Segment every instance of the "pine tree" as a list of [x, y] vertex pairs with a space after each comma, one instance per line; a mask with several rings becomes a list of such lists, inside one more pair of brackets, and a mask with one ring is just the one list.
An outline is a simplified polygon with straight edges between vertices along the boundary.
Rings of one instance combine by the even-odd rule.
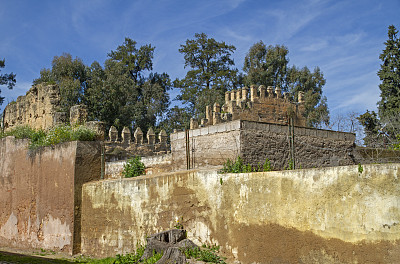
[[378, 72], [378, 76], [382, 82], [379, 86], [381, 93], [381, 99], [378, 103], [378, 107], [380, 120], [383, 126], [383, 130], [391, 139], [395, 139], [397, 134], [400, 134], [400, 120], [399, 116], [400, 112], [400, 38], [397, 36], [398, 32], [394, 26], [390, 25], [388, 28], [388, 40], [384, 43], [386, 47], [385, 48], [379, 57], [382, 61], [381, 68]]

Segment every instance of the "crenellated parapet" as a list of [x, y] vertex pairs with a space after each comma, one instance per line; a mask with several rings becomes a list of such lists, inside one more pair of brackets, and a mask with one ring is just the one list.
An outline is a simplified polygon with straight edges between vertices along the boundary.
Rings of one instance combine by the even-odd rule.
[[109, 129], [109, 136], [108, 140], [105, 140], [104, 143], [106, 150], [106, 154], [109, 156], [117, 156], [118, 160], [120, 156], [134, 156], [132, 155], [147, 156], [165, 154], [169, 151], [170, 147], [168, 141], [168, 136], [164, 129], [160, 131], [157, 136], [152, 128], [151, 128], [145, 133], [142, 132], [141, 128], [137, 127], [132, 136], [131, 132], [128, 127], [124, 127], [121, 132], [119, 137], [119, 131], [113, 126]]
[[270, 123], [279, 124], [288, 124], [289, 118], [293, 118], [294, 126], [306, 126], [306, 120], [304, 116], [304, 93], [299, 91], [298, 98], [298, 102], [291, 101], [289, 93], [282, 93], [281, 88], [261, 85], [258, 87], [252, 84], [250, 88], [244, 87], [240, 89], [229, 91], [225, 93], [225, 103], [221, 107], [217, 102], [212, 106], [206, 106], [206, 117], [199, 122], [194, 119], [190, 120], [190, 129], [212, 125], [215, 125], [220, 123], [239, 119], [243, 120]]

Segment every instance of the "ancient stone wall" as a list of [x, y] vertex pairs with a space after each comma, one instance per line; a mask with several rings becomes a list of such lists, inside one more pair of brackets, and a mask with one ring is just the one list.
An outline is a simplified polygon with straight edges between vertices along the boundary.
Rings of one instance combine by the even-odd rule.
[[3, 114], [2, 126], [7, 130], [19, 125], [28, 125], [35, 129], [47, 129], [57, 124], [65, 122], [66, 118], [66, 114], [63, 112], [59, 112], [60, 100], [60, 95], [58, 87], [55, 85], [50, 85], [40, 84], [34, 86], [27, 92], [25, 96], [19, 96], [15, 102], [12, 102], [5, 107]]
[[[155, 174], [169, 172], [173, 171], [173, 166], [172, 153], [167, 154], [150, 156], [145, 157], [141, 157], [141, 161], [145, 165], [146, 175], [150, 175]], [[123, 178], [123, 173], [124, 167], [127, 161], [128, 160], [120, 160], [116, 161], [109, 161], [105, 163], [105, 179], [118, 179]]]
[[[270, 160], [274, 169], [283, 169], [288, 166], [289, 161], [291, 158], [290, 136], [288, 126], [276, 124], [270, 124], [255, 122], [237, 120], [235, 121], [227, 122], [216, 125], [195, 129], [189, 131], [189, 147], [190, 151], [191, 168], [204, 168], [216, 166], [220, 166], [228, 159], [234, 159], [239, 155], [244, 159], [245, 163], [249, 163], [253, 165], [264, 164], [266, 157]], [[349, 133], [332, 131], [301, 127], [294, 127], [294, 156], [298, 167], [307, 168], [356, 164], [352, 158], [351, 153], [354, 148], [355, 134]], [[175, 169], [186, 169], [186, 143], [185, 132], [178, 132], [171, 134], [171, 151]]]
[[109, 130], [109, 138], [104, 142], [106, 153], [106, 160], [111, 162], [127, 158], [133, 156], [144, 156], [163, 155], [169, 153], [170, 147], [168, 143], [168, 137], [165, 130], [161, 130], [157, 137], [155, 133], [152, 128], [149, 129], [144, 138], [144, 134], [140, 128], [136, 129], [132, 137], [130, 129], [125, 126], [121, 132], [121, 137], [119, 137], [119, 132], [113, 125]]
[[190, 129], [195, 129], [199, 127], [214, 125], [224, 122], [228, 122], [234, 120], [242, 120], [269, 123], [287, 125], [292, 118], [294, 126], [306, 127], [306, 120], [304, 116], [305, 107], [304, 106], [304, 93], [299, 91], [299, 99], [298, 103], [290, 101], [289, 94], [287, 93], [282, 94], [281, 90], [278, 86], [274, 89], [270, 86], [267, 88], [261, 84], [258, 88], [253, 85], [250, 88], [244, 87], [240, 89], [231, 91], [225, 93], [225, 104], [222, 106], [216, 103], [212, 106], [206, 106], [206, 117], [199, 122], [193, 118], [190, 123]]
[[[351, 155], [354, 148], [355, 134], [351, 133], [331, 131], [311, 128], [295, 127], [293, 140], [294, 144], [294, 159], [296, 168], [317, 168], [321, 167], [349, 165], [357, 164]], [[274, 169], [284, 169], [289, 167], [289, 163], [292, 159], [291, 154], [290, 135], [288, 126], [253, 122], [241, 122], [241, 156], [245, 163], [249, 163], [253, 165], [263, 164], [267, 158], [270, 160], [271, 164]]]
[[146, 236], [174, 227], [177, 218], [188, 232], [188, 238], [199, 244], [216, 244], [221, 246], [222, 254], [228, 257], [227, 263], [233, 263], [237, 260], [244, 264], [249, 263], [398, 263], [400, 248], [400, 164], [390, 164], [378, 165], [362, 165], [362, 173], [357, 165], [326, 168], [241, 174], [219, 174], [209, 171], [189, 171], [164, 175], [117, 180], [108, 180], [84, 184], [83, 189], [82, 222], [82, 253], [102, 257], [133, 251], [138, 243], [144, 243]]
[[96, 142], [69, 142], [50, 147], [43, 148], [34, 152], [28, 150], [28, 140], [17, 140], [13, 137], [7, 137], [0, 140], [0, 247], [10, 247], [22, 249], [38, 249], [42, 248], [48, 250], [62, 251], [70, 254], [80, 252], [81, 187], [84, 182], [99, 179], [101, 174], [100, 167], [100, 144]]

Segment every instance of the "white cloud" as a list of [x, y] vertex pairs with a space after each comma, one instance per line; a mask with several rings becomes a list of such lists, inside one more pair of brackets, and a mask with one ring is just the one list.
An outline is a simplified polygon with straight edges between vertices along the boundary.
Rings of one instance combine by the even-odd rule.
[[314, 52], [327, 48], [329, 44], [328, 41], [329, 40], [318, 40], [318, 41], [302, 47], [301, 49], [300, 47], [300, 51], [309, 52]]

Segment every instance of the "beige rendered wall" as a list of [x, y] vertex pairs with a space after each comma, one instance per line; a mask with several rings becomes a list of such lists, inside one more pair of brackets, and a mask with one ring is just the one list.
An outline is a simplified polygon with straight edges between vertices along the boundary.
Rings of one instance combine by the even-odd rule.
[[[241, 121], [238, 120], [233, 121], [191, 130], [189, 132], [189, 142], [190, 154], [191, 168], [211, 168], [216, 166], [220, 166], [228, 159], [235, 159], [240, 153], [240, 135]], [[187, 168], [186, 157], [185, 132], [178, 132], [170, 135], [171, 143], [171, 151], [174, 170], [181, 170]]]
[[178, 217], [188, 232], [188, 237], [198, 243], [218, 244], [231, 263], [235, 260], [245, 263], [397, 263], [400, 255], [399, 241], [400, 237], [400, 164], [385, 164], [383, 165], [362, 165], [363, 171], [359, 172], [358, 166], [348, 166], [301, 170], [243, 174], [218, 174], [214, 171], [192, 171], [132, 179], [108, 180], [84, 184], [83, 189], [82, 220], [82, 253], [97, 256], [103, 256], [132, 251], [139, 242], [143, 242], [146, 236], [173, 227]]
[[99, 142], [69, 142], [31, 152], [27, 149], [29, 142], [25, 140], [17, 140], [13, 137], [7, 137], [0, 140], [0, 247], [6, 247], [24, 249], [48, 249], [65, 252], [70, 254], [80, 251], [80, 222], [81, 188], [83, 182], [100, 178], [100, 154]]

